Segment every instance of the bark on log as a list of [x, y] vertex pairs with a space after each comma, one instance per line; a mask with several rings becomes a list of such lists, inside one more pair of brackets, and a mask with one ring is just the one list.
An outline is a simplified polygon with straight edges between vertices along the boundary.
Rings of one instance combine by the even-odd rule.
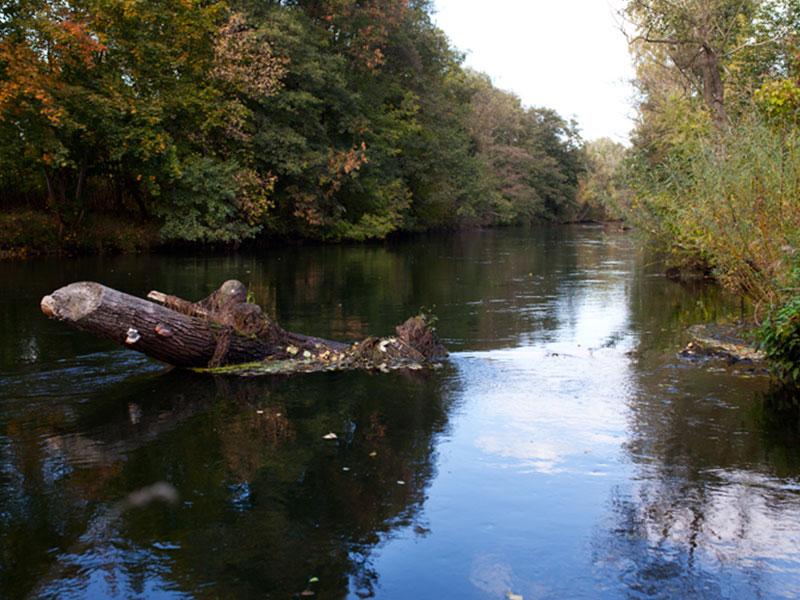
[[45, 315], [68, 324], [79, 330], [113, 341], [169, 364], [181, 367], [206, 367], [212, 361], [220, 343], [227, 340], [226, 364], [259, 360], [269, 355], [272, 350], [269, 345], [259, 338], [231, 332], [211, 321], [182, 314], [159, 305], [118, 291], [94, 282], [77, 282], [64, 287], [41, 299], [41, 308]]
[[148, 294], [149, 302], [93, 282], [78, 282], [59, 289], [42, 299], [41, 308], [44, 314], [86, 332], [114, 341], [171, 365], [189, 368], [204, 368], [267, 361], [280, 367], [267, 372], [284, 372], [355, 368], [385, 368], [391, 363], [398, 365], [432, 362], [447, 355], [424, 317], [411, 318], [396, 329], [397, 337], [371, 338], [352, 344], [348, 344], [285, 331], [256, 305], [248, 302], [245, 285], [232, 279], [204, 300], [193, 302], [155, 291]]

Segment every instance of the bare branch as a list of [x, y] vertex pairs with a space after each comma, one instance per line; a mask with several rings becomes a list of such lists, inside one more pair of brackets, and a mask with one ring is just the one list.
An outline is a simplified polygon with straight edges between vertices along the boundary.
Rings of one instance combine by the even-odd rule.
[[677, 46], [680, 45], [695, 45], [704, 43], [700, 40], [694, 39], [680, 39], [658, 38], [651, 37], [648, 35], [641, 35], [629, 40], [629, 46], [638, 41], [643, 41], [647, 43], [662, 44]]
[[749, 41], [726, 52], [722, 55], [726, 58], [732, 56], [741, 51], [749, 48], [753, 48], [775, 43], [779, 40], [773, 39], [765, 39], [757, 42]]

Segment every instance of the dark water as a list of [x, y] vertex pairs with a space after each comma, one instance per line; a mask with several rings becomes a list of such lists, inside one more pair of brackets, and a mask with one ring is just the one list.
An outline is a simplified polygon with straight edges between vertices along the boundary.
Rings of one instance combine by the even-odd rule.
[[[431, 598], [503, 598], [510, 592], [531, 598], [794, 598], [800, 595], [800, 436], [797, 415], [766, 394], [767, 382], [676, 359], [685, 326], [737, 312], [737, 304], [712, 288], [689, 288], [664, 280], [624, 235], [589, 228], [497, 231], [416, 240], [390, 246], [297, 248], [236, 257], [142, 257], [0, 264], [0, 596], [4, 598]], [[37, 310], [40, 296], [72, 280], [91, 279], [140, 295], [154, 288], [197, 299], [233, 276], [243, 280], [288, 329], [348, 340], [386, 332], [421, 307], [433, 308], [453, 359], [440, 371], [381, 374], [339, 373], [249, 380], [217, 379], [168, 370], [132, 352], [86, 337], [45, 319]], [[162, 481], [177, 490], [177, 501], [131, 506], [131, 493]]]

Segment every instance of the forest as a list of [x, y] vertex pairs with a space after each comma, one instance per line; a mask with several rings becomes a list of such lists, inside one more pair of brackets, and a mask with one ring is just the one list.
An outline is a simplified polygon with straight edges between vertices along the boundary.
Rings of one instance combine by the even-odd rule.
[[578, 181], [585, 164], [578, 126], [551, 109], [524, 107], [519, 98], [493, 86], [488, 76], [463, 68], [463, 57], [432, 22], [432, 4], [427, 0], [69, 0], [3, 0], [0, 16], [0, 251], [6, 255], [135, 251], [161, 244], [238, 245], [249, 240], [315, 239], [328, 241], [382, 239], [394, 233], [576, 218]]

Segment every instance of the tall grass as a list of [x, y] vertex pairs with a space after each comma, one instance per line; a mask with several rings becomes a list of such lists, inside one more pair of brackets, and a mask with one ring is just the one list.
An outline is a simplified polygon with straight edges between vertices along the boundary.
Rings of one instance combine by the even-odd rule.
[[759, 121], [754, 120], [730, 129], [725, 135], [711, 136], [694, 146], [689, 153], [667, 159], [656, 169], [637, 169], [633, 182], [634, 200], [625, 210], [627, 217], [672, 251], [675, 261], [708, 263], [722, 284], [752, 299], [760, 310], [768, 310], [798, 293], [798, 277], [800, 234], [800, 134], [795, 130], [780, 130]]
[[723, 285], [751, 299], [755, 308], [754, 320], [762, 325], [760, 331], [762, 344], [781, 378], [800, 383], [800, 210], [800, 134], [796, 128], [779, 128], [753, 118], [721, 134], [710, 136], [666, 160], [656, 169], [633, 168], [632, 185], [635, 199], [625, 210], [626, 216], [671, 251], [678, 262], [708, 264]]
[[721, 282], [753, 299], [760, 308], [770, 310], [797, 294], [800, 238], [800, 136], [796, 130], [782, 131], [759, 122], [751, 122], [731, 131], [719, 144], [706, 144], [692, 163], [687, 192], [689, 201], [680, 213], [698, 248], [710, 259]]

